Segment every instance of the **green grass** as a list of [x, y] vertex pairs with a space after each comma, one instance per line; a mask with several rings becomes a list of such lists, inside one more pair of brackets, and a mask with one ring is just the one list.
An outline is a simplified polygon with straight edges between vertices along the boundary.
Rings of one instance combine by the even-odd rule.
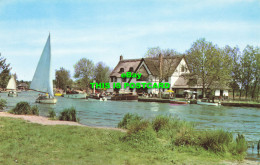
[[0, 117], [0, 164], [53, 164], [57, 165], [70, 164], [80, 165], [91, 164], [130, 164], [189, 164], [221, 164], [222, 159], [235, 159], [228, 155], [221, 155], [197, 146], [178, 146], [172, 145], [172, 141], [168, 141], [162, 138], [157, 138], [157, 134], [153, 129], [151, 125], [147, 125], [147, 121], [139, 121], [136, 126], [130, 126], [129, 129], [133, 131], [127, 133], [113, 130], [101, 129], [76, 126], [56, 125], [58, 126], [45, 126], [38, 124], [29, 123], [19, 119]]

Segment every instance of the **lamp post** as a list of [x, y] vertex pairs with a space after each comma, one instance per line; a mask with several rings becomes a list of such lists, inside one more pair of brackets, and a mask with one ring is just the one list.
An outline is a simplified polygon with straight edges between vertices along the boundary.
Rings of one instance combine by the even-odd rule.
[[[95, 94], [95, 84], [94, 87], [93, 93]], [[96, 80], [93, 80], [93, 83], [96, 83]]]

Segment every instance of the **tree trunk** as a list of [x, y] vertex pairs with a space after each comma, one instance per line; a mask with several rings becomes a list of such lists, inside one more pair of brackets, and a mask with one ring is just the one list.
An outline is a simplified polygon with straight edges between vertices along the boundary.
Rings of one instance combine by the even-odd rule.
[[243, 89], [240, 89], [240, 93], [239, 100], [241, 100], [242, 90]]
[[233, 100], [235, 100], [235, 89], [233, 87]]

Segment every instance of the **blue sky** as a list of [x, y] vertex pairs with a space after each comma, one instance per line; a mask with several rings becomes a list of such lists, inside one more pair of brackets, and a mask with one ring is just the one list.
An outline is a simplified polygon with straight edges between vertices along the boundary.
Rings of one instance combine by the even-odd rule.
[[70, 70], [72, 76], [74, 72], [73, 65], [80, 59], [84, 57], [90, 59], [95, 63], [102, 61], [112, 68], [117, 64], [121, 53], [126, 58], [142, 58], [149, 48], [158, 46], [162, 48], [172, 48], [179, 52], [184, 53], [190, 47], [193, 42], [200, 38], [204, 38], [222, 47], [226, 45], [235, 46], [239, 46], [242, 50], [247, 44], [258, 46], [260, 41], [260, 0], [254, 0], [155, 0], [95, 0], [91, 1], [73, 0], [65, 0], [61, 1], [49, 0], [40, 1], [26, 0], [21, 1], [15, 0], [0, 0], [0, 51], [2, 55], [12, 67], [12, 73], [17, 73], [19, 80], [31, 80], [49, 33], [51, 34], [52, 58], [52, 73], [54, 79], [55, 69], [62, 67]]

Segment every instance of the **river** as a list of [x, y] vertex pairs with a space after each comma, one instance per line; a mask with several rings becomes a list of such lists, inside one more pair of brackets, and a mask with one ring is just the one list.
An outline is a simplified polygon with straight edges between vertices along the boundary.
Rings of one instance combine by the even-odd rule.
[[[88, 99], [90, 100], [80, 99], [70, 99], [61, 97], [57, 97], [59, 101], [54, 105], [37, 104], [41, 116], [47, 116], [49, 109], [52, 109], [59, 113], [65, 108], [75, 107], [78, 113], [78, 117], [80, 118], [80, 123], [91, 126], [95, 126], [116, 127], [118, 122], [121, 120], [126, 113], [136, 113], [146, 118], [150, 118], [160, 114], [165, 115], [171, 115], [187, 121], [195, 122], [198, 129], [213, 129], [222, 128], [235, 134], [240, 133], [244, 134], [246, 138], [250, 143], [254, 142], [255, 145], [254, 150], [248, 148], [248, 159], [260, 161], [260, 155], [257, 155], [256, 146], [257, 141], [260, 140], [260, 109], [258, 108], [216, 106], [196, 105], [193, 104], [189, 105], [173, 105], [166, 103], [155, 103], [139, 102], [135, 101], [131, 102], [117, 101], [109, 101], [103, 102], [98, 100]], [[19, 101], [27, 101], [32, 105], [36, 105], [35, 100], [39, 93], [32, 91], [18, 93], [18, 97], [13, 98], [7, 97], [7, 93], [0, 93], [0, 97], [7, 100], [7, 108], [10, 109], [14, 107]]]

